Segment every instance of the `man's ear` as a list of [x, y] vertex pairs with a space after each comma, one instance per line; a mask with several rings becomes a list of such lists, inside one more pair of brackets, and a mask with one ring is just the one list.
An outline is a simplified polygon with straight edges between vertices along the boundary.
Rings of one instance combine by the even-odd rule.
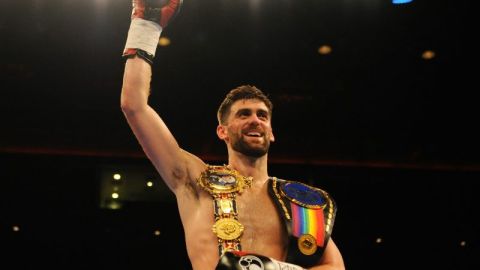
[[227, 127], [220, 124], [217, 126], [216, 133], [217, 131], [217, 136], [222, 140], [226, 140], [228, 138]]
[[275, 140], [275, 138], [272, 130], [270, 133], [270, 138], [269, 138], [271, 142], [274, 142]]

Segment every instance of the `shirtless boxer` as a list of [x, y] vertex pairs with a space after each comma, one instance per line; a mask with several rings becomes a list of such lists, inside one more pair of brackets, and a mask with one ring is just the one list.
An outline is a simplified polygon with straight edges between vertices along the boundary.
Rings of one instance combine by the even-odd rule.
[[162, 119], [148, 104], [152, 71], [151, 66], [161, 32], [180, 10], [183, 0], [133, 0], [131, 23], [123, 55], [126, 59], [121, 98], [121, 107], [132, 130], [147, 156], [176, 197], [185, 235], [187, 252], [194, 270], [263, 269], [269, 270], [290, 269], [344, 269], [343, 259], [336, 245], [330, 237], [336, 210], [334, 201], [325, 191], [296, 182], [283, 180], [269, 176], [267, 169], [268, 149], [274, 138], [271, 126], [272, 103], [257, 87], [247, 85], [241, 86], [231, 91], [220, 106], [218, 114], [217, 136], [226, 143], [228, 154], [228, 165], [220, 166], [210, 165], [180, 147]]

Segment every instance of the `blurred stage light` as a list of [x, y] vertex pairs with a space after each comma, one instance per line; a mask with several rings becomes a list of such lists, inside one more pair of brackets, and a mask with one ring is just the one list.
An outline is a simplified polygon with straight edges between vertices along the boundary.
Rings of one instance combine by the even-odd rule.
[[99, 188], [100, 204], [100, 208], [107, 209], [121, 209], [128, 204], [134, 204], [140, 202], [163, 203], [172, 203], [176, 202], [175, 196], [161, 178], [157, 171], [151, 165], [112, 164], [101, 165], [99, 177], [100, 183]]
[[430, 60], [434, 58], [435, 56], [435, 52], [431, 50], [427, 50], [422, 53], [422, 58], [426, 60]]
[[395, 4], [404, 4], [412, 2], [414, 0], [392, 0], [392, 3]]
[[324, 55], [330, 54], [332, 52], [332, 48], [330, 46], [326, 45], [323, 45], [319, 47], [318, 52], [319, 54]]
[[170, 45], [171, 43], [170, 39], [166, 37], [161, 37], [159, 40], [158, 44], [160, 45], [158, 46], [162, 46], [164, 47]]

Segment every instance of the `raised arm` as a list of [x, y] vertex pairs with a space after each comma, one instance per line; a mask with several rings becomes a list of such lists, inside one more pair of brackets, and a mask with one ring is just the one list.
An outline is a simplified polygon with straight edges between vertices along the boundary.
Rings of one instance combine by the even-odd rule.
[[184, 183], [198, 176], [205, 165], [200, 159], [181, 149], [166, 125], [157, 113], [148, 105], [148, 101], [152, 73], [151, 66], [154, 57], [157, 44], [162, 30], [179, 11], [182, 0], [170, 0], [167, 4], [161, 5], [159, 1], [133, 0], [132, 20], [124, 52], [126, 60], [121, 97], [121, 108], [132, 130], [146, 154], [161, 175], [170, 189], [176, 193], [177, 189]]

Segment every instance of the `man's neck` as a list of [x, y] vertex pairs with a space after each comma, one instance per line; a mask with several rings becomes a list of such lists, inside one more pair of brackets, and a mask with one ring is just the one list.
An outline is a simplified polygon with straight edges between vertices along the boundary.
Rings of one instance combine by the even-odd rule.
[[229, 159], [228, 166], [233, 169], [237, 170], [241, 175], [253, 178], [253, 186], [263, 186], [264, 182], [268, 180], [268, 171], [267, 167], [268, 161], [268, 154], [265, 155], [259, 158], [255, 158], [246, 156], [240, 153], [237, 153], [229, 155]]

